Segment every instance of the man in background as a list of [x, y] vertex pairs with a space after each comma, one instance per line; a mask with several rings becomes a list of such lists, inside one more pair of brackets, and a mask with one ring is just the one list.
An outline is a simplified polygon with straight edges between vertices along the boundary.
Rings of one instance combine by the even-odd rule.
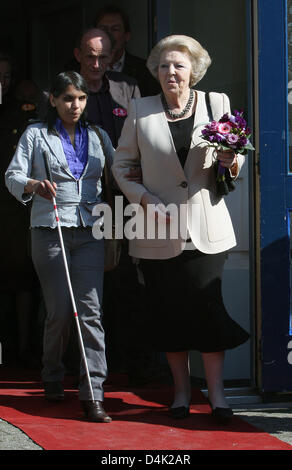
[[113, 146], [116, 148], [127, 113], [127, 110], [131, 99], [140, 97], [140, 92], [136, 80], [121, 73], [107, 70], [113, 55], [114, 41], [107, 31], [97, 28], [89, 28], [82, 32], [74, 49], [74, 54], [75, 58], [79, 64], [79, 72], [87, 82], [90, 92], [87, 105], [87, 114], [88, 120], [102, 127], [108, 134], [111, 139]]
[[[104, 281], [103, 312], [103, 323], [105, 332], [107, 360], [110, 372], [126, 372], [128, 376], [130, 385], [143, 385], [152, 377], [152, 356], [143, 337], [143, 320], [146, 314], [146, 303], [144, 297], [144, 287], [139, 283], [136, 267], [128, 253], [128, 244], [124, 239], [119, 266], [112, 271], [105, 272]], [[99, 125], [107, 132], [111, 139], [113, 146], [117, 147], [118, 140], [126, 117], [129, 104], [131, 99], [140, 97], [140, 92], [135, 79], [117, 71], [107, 71], [115, 50], [114, 40], [106, 29], [90, 28], [82, 33], [74, 50], [74, 56], [80, 66], [79, 72], [87, 82], [90, 92], [87, 104], [87, 116], [89, 121]], [[117, 194], [122, 195], [118, 190]]]
[[114, 37], [115, 41], [114, 53], [109, 67], [110, 69], [118, 72], [122, 72], [136, 79], [142, 96], [146, 96], [158, 94], [160, 91], [160, 87], [158, 83], [153, 77], [146, 66], [146, 60], [131, 54], [125, 49], [131, 35], [129, 19], [122, 9], [113, 5], [102, 7], [97, 13], [94, 25], [102, 28], [110, 32], [110, 34]]

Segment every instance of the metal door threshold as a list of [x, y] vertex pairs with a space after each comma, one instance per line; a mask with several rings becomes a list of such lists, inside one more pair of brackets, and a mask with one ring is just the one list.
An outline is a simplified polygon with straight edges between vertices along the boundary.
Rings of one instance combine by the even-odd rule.
[[[262, 397], [260, 395], [254, 388], [248, 387], [236, 387], [234, 388], [225, 388], [225, 393], [226, 399], [229, 405], [258, 404], [263, 403]], [[208, 392], [207, 389], [203, 389], [202, 392], [205, 396], [208, 396]]]

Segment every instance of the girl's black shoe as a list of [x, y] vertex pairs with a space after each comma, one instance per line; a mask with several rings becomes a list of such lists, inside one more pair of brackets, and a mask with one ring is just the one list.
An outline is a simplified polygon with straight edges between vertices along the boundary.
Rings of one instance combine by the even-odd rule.
[[44, 382], [44, 391], [46, 400], [51, 401], [60, 401], [64, 400], [64, 391], [63, 384], [59, 381], [54, 381], [50, 382]]

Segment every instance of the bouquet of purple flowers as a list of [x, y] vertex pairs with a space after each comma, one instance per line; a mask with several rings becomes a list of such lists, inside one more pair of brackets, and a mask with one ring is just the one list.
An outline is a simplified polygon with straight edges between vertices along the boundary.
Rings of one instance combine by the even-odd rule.
[[[234, 110], [233, 114], [224, 114], [219, 121], [212, 121], [206, 125], [202, 131], [202, 138], [208, 142], [210, 147], [211, 146], [218, 150], [234, 150], [235, 153], [246, 155], [249, 150], [255, 150], [250, 141], [251, 131], [243, 117], [243, 112]], [[217, 191], [219, 195], [226, 195], [235, 188], [229, 169], [222, 166], [217, 159], [214, 164], [214, 168], [216, 173]]]

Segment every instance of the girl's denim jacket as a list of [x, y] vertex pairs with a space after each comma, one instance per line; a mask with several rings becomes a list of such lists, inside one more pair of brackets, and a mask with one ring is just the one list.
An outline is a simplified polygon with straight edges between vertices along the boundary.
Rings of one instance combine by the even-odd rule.
[[6, 187], [19, 201], [25, 204], [32, 200], [31, 217], [31, 227], [46, 227], [55, 228], [57, 224], [52, 202], [36, 194], [25, 193], [24, 188], [30, 179], [43, 180], [47, 178], [44, 160], [44, 152], [48, 153], [53, 180], [57, 185], [57, 193], [56, 200], [61, 225], [69, 227], [84, 226], [92, 226], [95, 219], [92, 215], [92, 208], [101, 201], [101, 178], [106, 157], [111, 168], [114, 149], [106, 132], [100, 129], [104, 143], [105, 156], [100, 141], [94, 129], [88, 125], [88, 160], [82, 176], [77, 181], [71, 173], [65, 156], [60, 138], [56, 135], [48, 132], [47, 126], [43, 123], [36, 123], [28, 127], [21, 137], [14, 155], [5, 175]]

